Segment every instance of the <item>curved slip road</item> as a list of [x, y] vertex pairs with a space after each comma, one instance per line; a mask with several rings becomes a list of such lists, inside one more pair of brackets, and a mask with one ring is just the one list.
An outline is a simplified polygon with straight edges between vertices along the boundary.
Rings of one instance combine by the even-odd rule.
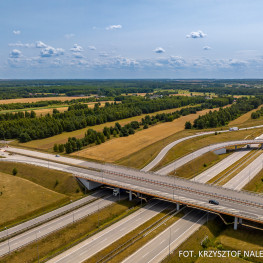
[[[168, 152], [170, 150], [176, 145], [179, 143], [183, 142], [183, 141], [197, 137], [198, 137], [215, 133], [215, 131], [208, 131], [210, 132], [205, 132], [182, 138], [175, 141], [169, 144], [161, 150], [157, 156], [147, 165], [141, 170], [144, 171], [149, 171], [155, 167], [164, 157]], [[263, 127], [263, 125], [258, 125], [260, 126], [254, 126], [245, 128], [241, 128], [238, 130], [245, 130], [259, 128]], [[232, 132], [228, 130], [217, 131], [219, 132], [222, 133], [228, 132]]]

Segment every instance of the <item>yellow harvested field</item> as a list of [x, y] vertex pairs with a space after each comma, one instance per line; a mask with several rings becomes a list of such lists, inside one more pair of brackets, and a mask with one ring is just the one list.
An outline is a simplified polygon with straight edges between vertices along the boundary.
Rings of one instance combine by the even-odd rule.
[[64, 101], [76, 99], [88, 98], [92, 96], [75, 97], [64, 96], [62, 97], [48, 97], [30, 98], [22, 98], [14, 99], [0, 100], [0, 104], [18, 103], [29, 103], [41, 101], [49, 101], [51, 100]]
[[[34, 110], [34, 111], [38, 117], [39, 116], [42, 114], [43, 116], [49, 113], [52, 114], [54, 108], [48, 108], [44, 109]], [[55, 108], [59, 110], [60, 113], [61, 111], [61, 113], [67, 110], [69, 108], [67, 107], [62, 107], [58, 108]]]
[[55, 192], [34, 183], [19, 177], [3, 173], [0, 172], [0, 190], [1, 194], [0, 211], [1, 216], [0, 219], [0, 225], [4, 224], [8, 222], [12, 221], [38, 210], [56, 203], [60, 202], [65, 199], [65, 195]]
[[[100, 145], [94, 146], [72, 154], [73, 155], [110, 162], [114, 162], [126, 156], [138, 151], [143, 148], [155, 142], [160, 140], [180, 131], [184, 130], [185, 122], [195, 120], [199, 115], [203, 115], [210, 111], [209, 109], [193, 114], [181, 117], [171, 122], [164, 123], [153, 126], [148, 129], [143, 130], [127, 137], [122, 137], [110, 140]], [[213, 110], [219, 110], [218, 109]]]
[[[85, 134], [85, 133], [89, 128], [93, 129], [97, 131], [102, 131], [105, 126], [110, 127], [110, 126], [114, 126], [116, 122], [118, 122], [122, 125], [124, 125], [132, 121], [142, 121], [140, 120], [148, 114], [144, 114], [142, 115], [124, 119], [119, 121], [109, 122], [102, 124], [84, 128], [82, 129], [71, 132], [67, 132], [48, 138], [47, 138], [40, 140], [36, 140], [21, 144], [17, 144], [24, 147], [34, 148], [35, 149], [47, 150], [53, 148], [53, 147], [55, 143], [59, 144], [63, 144], [67, 142], [69, 136], [70, 137], [83, 138]], [[150, 116], [155, 115], [158, 113], [165, 113], [176, 112], [174, 111], [179, 110], [182, 108], [178, 108], [174, 109], [170, 109], [157, 112], [149, 114]]]
[[228, 126], [233, 126], [242, 124], [247, 121], [251, 119], [251, 113], [256, 111], [260, 109], [263, 105], [261, 105], [256, 109], [254, 109], [250, 111], [236, 119], [230, 122]]

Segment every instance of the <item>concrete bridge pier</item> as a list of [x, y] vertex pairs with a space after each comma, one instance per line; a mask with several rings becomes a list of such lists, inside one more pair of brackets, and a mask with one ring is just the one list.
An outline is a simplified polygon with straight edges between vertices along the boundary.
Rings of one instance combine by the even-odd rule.
[[235, 150], [237, 150], [237, 145], [235, 145]]
[[234, 230], [237, 230], [238, 219], [239, 218], [235, 217], [234, 222]]
[[130, 189], [129, 194], [129, 201], [132, 201], [132, 191]]
[[220, 148], [222, 149], [215, 150], [214, 153], [218, 155], [223, 154], [227, 153], [226, 152], [226, 148]]
[[242, 224], [242, 218], [239, 218], [239, 224]]
[[85, 179], [81, 178], [78, 178], [79, 181], [89, 190], [91, 190], [96, 188], [102, 185], [102, 184], [95, 182]]
[[176, 209], [177, 211], [180, 210], [180, 203], [176, 203]]

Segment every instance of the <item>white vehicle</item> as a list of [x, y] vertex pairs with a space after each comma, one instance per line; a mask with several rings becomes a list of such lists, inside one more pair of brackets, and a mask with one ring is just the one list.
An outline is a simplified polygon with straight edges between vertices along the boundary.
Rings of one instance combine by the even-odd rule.
[[240, 129], [237, 127], [231, 127], [230, 126], [229, 131], [238, 131]]
[[113, 196], [118, 196], [120, 192], [120, 189], [118, 188], [114, 188], [113, 191]]

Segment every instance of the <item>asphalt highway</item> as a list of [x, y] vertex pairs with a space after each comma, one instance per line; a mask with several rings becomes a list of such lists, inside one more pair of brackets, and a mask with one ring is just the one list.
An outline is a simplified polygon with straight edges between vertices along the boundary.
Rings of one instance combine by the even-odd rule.
[[103, 249], [130, 232], [156, 215], [166, 208], [172, 204], [166, 202], [154, 200], [153, 203], [151, 203], [121, 220], [113, 225], [98, 233], [70, 249], [47, 262], [52, 263], [62, 263], [82, 262], [87, 259], [90, 258]]
[[207, 218], [206, 213], [201, 211], [196, 210], [192, 210], [184, 216], [153, 239], [134, 253], [124, 260], [123, 263], [148, 263], [152, 262], [154, 263], [162, 261], [169, 253], [171, 250], [171, 252], [180, 244], [193, 234], [202, 224], [206, 222]]
[[53, 218], [68, 212], [77, 208], [78, 207], [90, 202], [94, 201], [95, 199], [100, 198], [107, 194], [109, 194], [109, 192], [104, 190], [100, 190], [95, 192], [88, 196], [76, 201], [57, 209], [50, 212], [42, 215], [31, 220], [29, 220], [25, 222], [10, 228], [7, 229], [9, 230], [2, 230], [0, 233], [0, 239], [14, 234], [19, 232], [24, 231], [35, 226], [43, 223]]
[[5, 241], [0, 243], [0, 256], [6, 254], [10, 251], [11, 252], [19, 248], [37, 240], [38, 239], [43, 237], [80, 219], [94, 213], [103, 208], [112, 204], [118, 200], [118, 198], [111, 195], [106, 197], [95, 201], [76, 210], [59, 217], [41, 225], [16, 236]]

